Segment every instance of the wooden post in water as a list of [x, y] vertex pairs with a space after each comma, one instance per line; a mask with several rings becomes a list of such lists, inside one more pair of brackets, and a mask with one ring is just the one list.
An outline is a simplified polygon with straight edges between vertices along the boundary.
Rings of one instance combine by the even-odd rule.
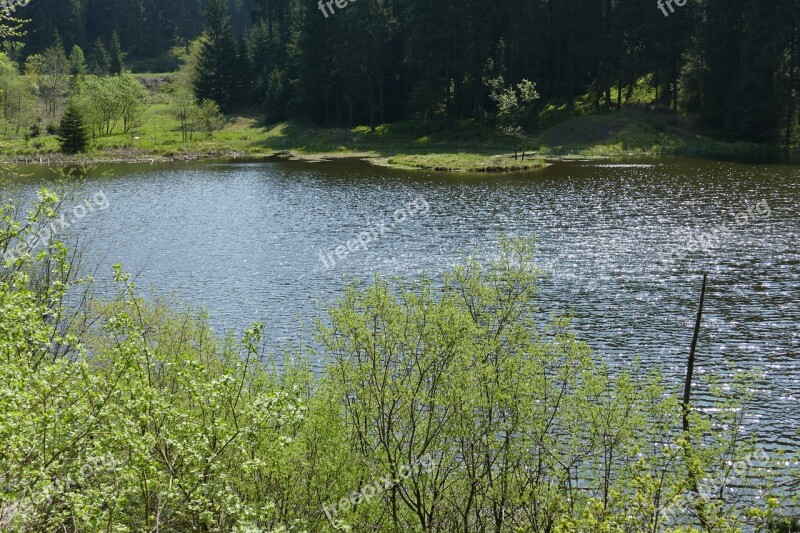
[[707, 519], [705, 509], [700, 492], [697, 478], [697, 474], [692, 468], [690, 459], [692, 451], [692, 444], [690, 441], [689, 426], [689, 417], [692, 379], [694, 370], [695, 356], [699, 335], [707, 283], [707, 273], [704, 273], [700, 300], [689, 357], [682, 406], [682, 414], [683, 430], [685, 439], [684, 446], [684, 453], [687, 461], [689, 481], [693, 491], [697, 498], [695, 505], [695, 509], [702, 526], [703, 531], [710, 532], [712, 529]]
[[689, 355], [682, 407], [683, 407], [683, 429], [685, 433], [689, 428], [689, 420], [688, 416], [695, 359], [695, 355], [700, 329], [707, 283], [707, 273], [704, 273], [703, 282], [700, 299], [699, 308], [697, 313], [695, 327]]

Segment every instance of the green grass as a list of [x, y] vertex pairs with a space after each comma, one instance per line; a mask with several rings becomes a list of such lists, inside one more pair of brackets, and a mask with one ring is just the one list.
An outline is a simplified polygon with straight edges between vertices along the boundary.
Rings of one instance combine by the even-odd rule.
[[274, 125], [265, 132], [263, 141], [270, 149], [290, 152], [295, 157], [306, 159], [319, 159], [345, 157], [355, 157], [366, 158], [376, 164], [390, 166], [453, 172], [521, 171], [542, 168], [546, 163], [536, 159], [516, 160], [508, 153], [509, 141], [496, 138], [493, 132], [467, 120], [453, 129], [447, 129], [443, 124], [408, 122], [378, 126], [373, 133], [368, 126], [360, 126], [352, 129], [332, 128], [319, 128], [291, 122]]
[[777, 147], [740, 142], [732, 143], [710, 138], [698, 133], [689, 121], [679, 116], [628, 110], [567, 119], [534, 137], [534, 144], [538, 146], [538, 155], [544, 157], [580, 156], [585, 157], [652, 156], [674, 155], [712, 157], [729, 157], [745, 155], [759, 156], [775, 153]]
[[432, 154], [422, 154], [410, 155], [402, 154], [386, 159], [389, 164], [395, 166], [436, 170], [440, 171], [495, 172], [525, 171], [543, 168], [547, 164], [538, 159], [515, 159], [509, 154], [488, 155], [472, 153], [436, 153]]
[[[173, 96], [169, 89], [170, 73], [139, 74], [150, 90], [148, 107], [140, 127], [127, 134], [119, 132], [92, 140], [89, 153], [82, 159], [92, 161], [129, 161], [153, 159], [181, 159], [205, 157], [264, 157], [282, 154], [301, 159], [314, 160], [347, 157], [365, 158], [382, 165], [448, 171], [519, 171], [542, 168], [544, 158], [685, 155], [702, 156], [759, 155], [773, 148], [744, 143], [727, 143], [698, 135], [688, 121], [676, 116], [628, 110], [589, 115], [589, 101], [580, 100], [574, 115], [563, 106], [550, 105], [540, 115], [540, 123], [553, 123], [533, 136], [528, 147], [531, 160], [514, 159], [511, 141], [496, 134], [494, 130], [473, 120], [458, 121], [448, 124], [442, 121], [409, 121], [378, 126], [373, 132], [367, 125], [353, 128], [324, 128], [293, 121], [265, 126], [256, 113], [233, 117], [222, 130], [213, 134], [197, 133], [188, 142], [182, 139], [179, 122], [174, 115]], [[56, 137], [45, 135], [30, 140], [6, 134], [0, 137], [0, 153], [5, 160], [60, 159]], [[636, 97], [647, 98], [643, 83], [637, 86]], [[42, 125], [53, 121], [52, 117], [42, 117]]]

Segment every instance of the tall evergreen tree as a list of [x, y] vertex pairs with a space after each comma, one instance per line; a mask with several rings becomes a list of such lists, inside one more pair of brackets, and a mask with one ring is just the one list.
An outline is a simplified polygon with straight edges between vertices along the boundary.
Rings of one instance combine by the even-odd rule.
[[110, 73], [113, 75], [118, 75], [122, 73], [124, 66], [125, 52], [123, 51], [119, 35], [115, 30], [112, 34], [110, 57]]
[[111, 58], [102, 40], [98, 37], [90, 54], [88, 63], [89, 71], [93, 74], [99, 76], [104, 76], [109, 74], [111, 69]]
[[88, 134], [84, 120], [77, 106], [71, 101], [65, 111], [60, 122], [57, 138], [59, 143], [61, 152], [67, 154], [75, 154], [85, 152], [88, 144]]
[[[326, 18], [309, 3], [305, 3], [301, 9], [301, 22], [296, 45], [297, 55], [296, 59], [299, 82], [297, 86], [297, 96], [298, 106], [304, 117], [317, 122], [329, 123], [335, 113], [336, 77], [334, 69], [336, 62], [336, 53], [332, 32], [335, 17]], [[314, 53], [308, 52], [314, 49]]]
[[69, 57], [70, 69], [70, 74], [73, 76], [81, 76], [86, 74], [86, 67], [84, 54], [82, 49], [78, 45], [74, 45]]
[[232, 30], [225, 0], [209, 0], [205, 13], [206, 25], [202, 40], [200, 56], [194, 82], [195, 95], [199, 101], [206, 99], [216, 102], [225, 113], [231, 111], [237, 103], [237, 91], [236, 68], [238, 61], [237, 47]]

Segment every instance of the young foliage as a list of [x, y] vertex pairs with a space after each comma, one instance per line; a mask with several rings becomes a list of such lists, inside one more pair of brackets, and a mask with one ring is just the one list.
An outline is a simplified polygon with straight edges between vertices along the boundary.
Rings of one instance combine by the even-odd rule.
[[[524, 80], [515, 86], [506, 86], [502, 76], [488, 81], [488, 86], [491, 91], [490, 96], [497, 106], [497, 128], [504, 135], [514, 137], [514, 155], [517, 159], [517, 144], [518, 140], [526, 141], [525, 130], [525, 123], [531, 112], [533, 102], [540, 99], [535, 84], [528, 80]], [[523, 144], [522, 159], [525, 159], [525, 144]]]

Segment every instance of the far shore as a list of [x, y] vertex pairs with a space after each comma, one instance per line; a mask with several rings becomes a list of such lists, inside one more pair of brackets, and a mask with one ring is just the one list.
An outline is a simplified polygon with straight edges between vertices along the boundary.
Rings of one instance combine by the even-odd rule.
[[351, 129], [323, 128], [290, 122], [262, 126], [254, 117], [234, 117], [221, 132], [210, 135], [197, 133], [193, 141], [178, 142], [166, 131], [157, 135], [118, 135], [97, 140], [88, 153], [71, 156], [59, 154], [54, 138], [43, 137], [32, 141], [14, 140], [0, 141], [0, 160], [7, 164], [78, 165], [141, 163], [163, 163], [209, 159], [262, 161], [284, 159], [316, 162], [337, 159], [358, 159], [383, 167], [444, 172], [536, 172], [556, 161], [575, 159], [604, 159], [634, 157], [686, 156], [703, 158], [762, 159], [780, 156], [781, 147], [727, 142], [700, 135], [664, 116], [640, 114], [610, 113], [566, 119], [528, 139], [523, 160], [521, 142], [515, 159], [513, 140], [496, 135], [492, 130], [472, 123], [441, 129], [424, 123], [384, 125], [373, 130], [363, 126]]

